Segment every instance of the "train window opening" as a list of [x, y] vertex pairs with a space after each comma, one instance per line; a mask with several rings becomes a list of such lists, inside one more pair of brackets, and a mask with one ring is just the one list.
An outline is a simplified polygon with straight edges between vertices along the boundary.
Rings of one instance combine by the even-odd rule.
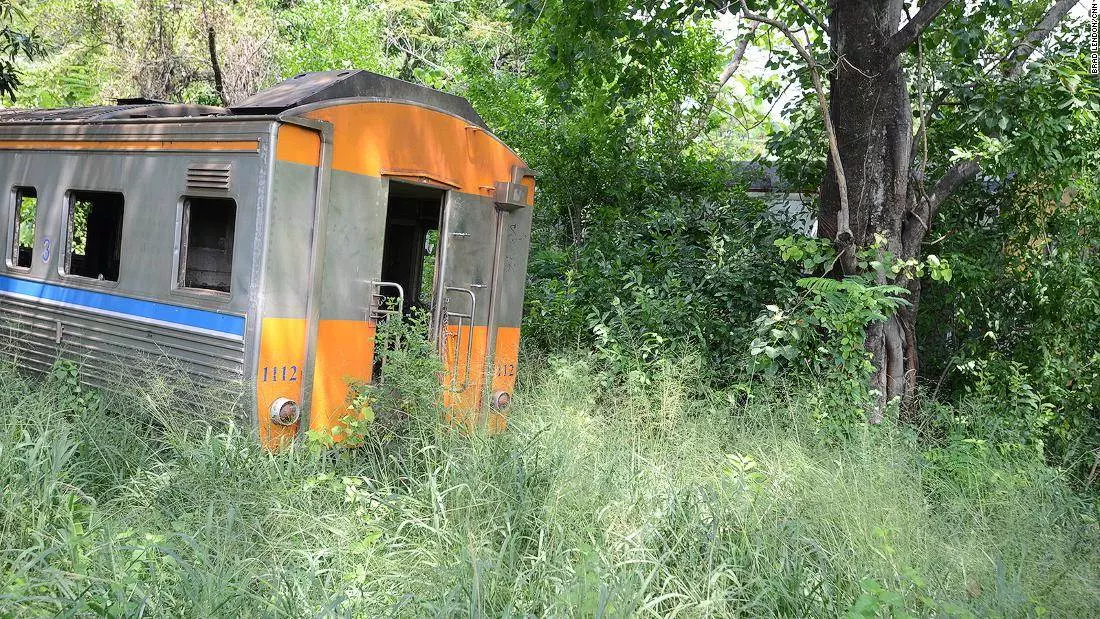
[[15, 187], [14, 220], [11, 249], [11, 266], [25, 269], [31, 266], [35, 237], [35, 230], [37, 211], [37, 196], [36, 189], [32, 187]]
[[229, 293], [231, 288], [236, 210], [235, 200], [225, 198], [192, 198], [185, 199], [182, 221], [178, 286], [183, 288], [198, 289]]
[[124, 206], [123, 195], [119, 193], [90, 191], [71, 191], [67, 220], [67, 250], [65, 256], [65, 274], [105, 281], [118, 281], [120, 263]]
[[[389, 184], [381, 280], [400, 284], [405, 293], [404, 308], [407, 313], [415, 309], [430, 310], [435, 293], [436, 267], [439, 244], [439, 230], [445, 195], [444, 190], [421, 186], [391, 180]], [[382, 290], [384, 294], [395, 295], [396, 291]]]

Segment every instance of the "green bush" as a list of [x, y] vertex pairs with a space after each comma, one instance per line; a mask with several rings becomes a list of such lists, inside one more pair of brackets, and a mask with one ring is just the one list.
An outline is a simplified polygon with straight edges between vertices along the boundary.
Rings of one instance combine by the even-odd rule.
[[686, 346], [705, 351], [706, 359], [715, 370], [741, 364], [753, 334], [752, 319], [789, 275], [775, 262], [776, 252], [770, 245], [780, 228], [765, 217], [761, 202], [747, 199], [738, 189], [723, 189], [711, 198], [683, 199], [668, 196], [650, 195], [640, 216], [598, 227], [593, 224], [583, 246], [534, 250], [530, 262], [524, 333], [533, 344], [554, 351], [564, 342], [594, 344], [601, 350], [618, 349], [651, 361], [666, 355], [675, 356], [675, 348]]
[[925, 378], [931, 390], [958, 403], [979, 398], [988, 414], [956, 416], [936, 421], [942, 433], [966, 432], [1001, 449], [1016, 449], [1042, 454], [1048, 461], [1087, 477], [1100, 450], [1100, 351], [1094, 343], [1100, 339], [1100, 247], [1094, 231], [1100, 226], [1100, 192], [1087, 177], [1063, 191], [1046, 185], [1040, 179], [1015, 179], [996, 187], [972, 187], [944, 212], [954, 232], [944, 238], [941, 252], [949, 258], [955, 274], [951, 287], [928, 286], [923, 297], [919, 328]]
[[309, 446], [317, 452], [334, 446], [339, 439], [343, 447], [357, 447], [369, 443], [387, 443], [407, 436], [409, 432], [433, 431], [441, 419], [442, 386], [440, 379], [444, 371], [444, 363], [430, 334], [430, 313], [418, 310], [404, 316], [394, 315], [378, 324], [374, 343], [378, 372], [375, 381], [353, 383], [346, 413], [335, 427], [308, 431]]

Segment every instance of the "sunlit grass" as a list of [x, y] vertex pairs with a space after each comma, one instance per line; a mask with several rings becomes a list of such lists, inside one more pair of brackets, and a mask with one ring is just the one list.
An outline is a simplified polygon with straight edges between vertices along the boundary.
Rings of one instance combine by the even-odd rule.
[[412, 424], [408, 437], [388, 444], [315, 456], [302, 447], [270, 455], [243, 430], [169, 399], [170, 386], [131, 388], [109, 400], [109, 413], [74, 412], [63, 388], [0, 369], [0, 615], [102, 614], [215, 616], [398, 615], [749, 615], [830, 616], [858, 610], [881, 613], [1095, 616], [1100, 610], [1100, 541], [1095, 503], [1069, 489], [1057, 472], [1035, 463], [1008, 462], [988, 451], [945, 451], [933, 462], [911, 432], [891, 427], [861, 429], [844, 438], [823, 436], [813, 417], [825, 400], [815, 385], [764, 385], [734, 396], [697, 389], [690, 364], [671, 366], [644, 386], [606, 387], [581, 360], [529, 364], [507, 433], [494, 437], [443, 431], [431, 420]]

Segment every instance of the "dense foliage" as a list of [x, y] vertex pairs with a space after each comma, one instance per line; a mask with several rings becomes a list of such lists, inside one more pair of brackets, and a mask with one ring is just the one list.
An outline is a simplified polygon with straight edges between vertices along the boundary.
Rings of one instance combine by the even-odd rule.
[[958, 208], [948, 214], [955, 231], [941, 240], [942, 251], [954, 265], [955, 287], [931, 291], [923, 329], [927, 336], [930, 382], [938, 393], [999, 403], [998, 415], [954, 420], [955, 430], [968, 432], [1004, 449], [1027, 449], [1052, 457], [1057, 464], [1077, 469], [1086, 476], [1096, 462], [1089, 451], [1100, 444], [1098, 418], [1100, 402], [1100, 350], [1095, 343], [1100, 336], [1100, 254], [1095, 233], [1100, 220], [1095, 186], [1071, 190], [1051, 201], [1042, 187], [1017, 182], [993, 192], [976, 187], [965, 195], [966, 209]]

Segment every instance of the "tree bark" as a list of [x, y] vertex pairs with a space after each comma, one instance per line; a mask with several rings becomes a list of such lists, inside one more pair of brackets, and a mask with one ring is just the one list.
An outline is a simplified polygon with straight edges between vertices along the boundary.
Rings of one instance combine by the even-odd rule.
[[[857, 247], [871, 247], [877, 234], [886, 239], [885, 250], [898, 257], [917, 256], [921, 234], [916, 246], [904, 247], [903, 227], [910, 204], [910, 157], [913, 135], [912, 113], [906, 80], [897, 55], [891, 52], [895, 34], [899, 32], [903, 4], [898, 0], [872, 0], [868, 2], [833, 0], [829, 23], [835, 69], [831, 75], [829, 112], [838, 144], [840, 163], [846, 175], [851, 244]], [[872, 324], [867, 331], [865, 343], [875, 369], [870, 381], [876, 398], [868, 419], [873, 422], [881, 421], [887, 402], [906, 393], [907, 380], [916, 366], [915, 330], [908, 318], [898, 314], [885, 323]], [[842, 198], [835, 174], [837, 162], [830, 156], [821, 188], [818, 235], [833, 240], [842, 252], [846, 244], [840, 233]], [[855, 275], [859, 267], [852, 259], [838, 261], [845, 275]], [[883, 267], [875, 275], [876, 284], [887, 284], [887, 273]]]

